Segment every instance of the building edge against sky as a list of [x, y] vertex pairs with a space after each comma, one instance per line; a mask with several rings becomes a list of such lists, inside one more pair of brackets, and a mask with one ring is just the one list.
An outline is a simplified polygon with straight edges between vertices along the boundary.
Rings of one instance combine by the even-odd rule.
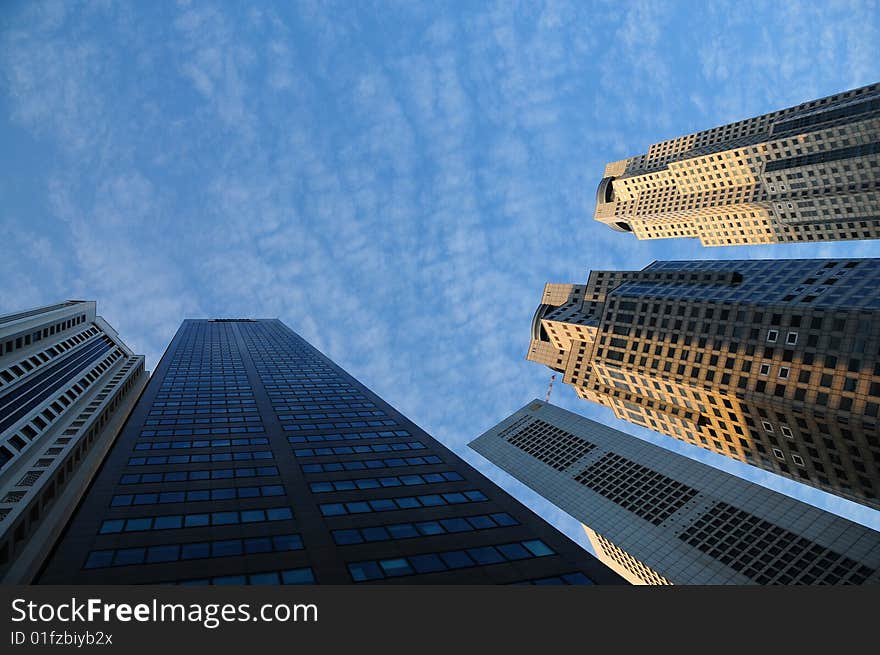
[[70, 301], [0, 316], [0, 578], [4, 584], [24, 584], [32, 582], [103, 460], [148, 379], [143, 356], [134, 354], [105, 320], [96, 314], [95, 301]]
[[874, 530], [536, 399], [474, 440], [469, 447], [581, 522], [599, 558], [633, 584], [880, 584], [880, 533]]
[[877, 427], [880, 399], [880, 259], [657, 261], [640, 271], [592, 271], [586, 284], [547, 284], [531, 325], [531, 342], [526, 358], [560, 372], [581, 398], [612, 408], [616, 417], [877, 509], [880, 505], [880, 436]]
[[277, 319], [202, 319], [184, 321], [162, 358], [117, 441], [38, 580], [42, 583], [148, 584], [153, 583], [208, 584], [349, 583], [366, 582], [505, 584], [622, 584], [624, 580], [390, 406]]
[[608, 164], [597, 191], [594, 219], [618, 231], [632, 233], [639, 239], [686, 237], [699, 238], [704, 246], [713, 246], [880, 238], [880, 84], [872, 84], [778, 111], [650, 145], [647, 153]]

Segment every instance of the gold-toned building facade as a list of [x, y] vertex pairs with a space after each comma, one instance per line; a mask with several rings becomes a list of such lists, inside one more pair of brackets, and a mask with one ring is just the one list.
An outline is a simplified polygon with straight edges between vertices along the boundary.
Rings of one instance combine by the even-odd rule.
[[608, 164], [597, 192], [595, 219], [618, 231], [631, 232], [639, 239], [686, 237], [699, 238], [703, 245], [713, 246], [880, 238], [880, 84], [874, 84], [742, 121], [655, 144], [644, 154]]
[[548, 284], [534, 317], [528, 359], [559, 371], [580, 397], [610, 407], [619, 418], [880, 509], [880, 356], [880, 259], [841, 260], [767, 260], [655, 262], [641, 271], [592, 271], [586, 285]]

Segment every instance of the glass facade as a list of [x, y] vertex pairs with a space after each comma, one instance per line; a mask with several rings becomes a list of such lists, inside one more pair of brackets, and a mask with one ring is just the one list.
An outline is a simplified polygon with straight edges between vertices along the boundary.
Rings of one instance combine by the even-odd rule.
[[40, 578], [40, 583], [148, 584], [347, 584], [367, 582], [498, 584], [567, 584], [622, 583], [622, 579], [473, 469], [277, 320], [185, 320]]

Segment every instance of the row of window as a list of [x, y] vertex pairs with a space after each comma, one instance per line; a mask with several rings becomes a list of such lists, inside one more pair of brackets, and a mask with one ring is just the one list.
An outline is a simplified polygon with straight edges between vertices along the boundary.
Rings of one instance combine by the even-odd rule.
[[315, 584], [315, 577], [311, 567], [297, 569], [215, 577], [211, 578], [176, 581], [165, 584], [194, 585], [276, 585], [283, 584], [288, 585]]
[[318, 424], [287, 424], [283, 425], [284, 431], [340, 429], [366, 427], [396, 426], [397, 422], [390, 419], [383, 420], [338, 422], [330, 422]]
[[126, 474], [121, 477], [119, 484], [127, 485], [132, 484], [189, 481], [274, 476], [279, 474], [277, 467], [273, 466], [266, 467], [245, 467], [230, 469], [198, 470], [190, 471], [175, 471], [160, 473]]
[[410, 442], [391, 444], [361, 445], [352, 447], [344, 446], [329, 448], [303, 449], [294, 449], [293, 452], [296, 457], [304, 457], [326, 455], [336, 455], [362, 453], [399, 451], [425, 449], [425, 445], [420, 442]]
[[340, 412], [324, 412], [300, 413], [292, 415], [284, 415], [277, 417], [283, 421], [288, 420], [293, 421], [297, 421], [315, 419], [342, 418], [371, 417], [386, 416], [386, 412], [379, 410], [360, 410], [362, 411]]
[[183, 449], [198, 448], [215, 448], [254, 445], [268, 445], [268, 439], [264, 437], [258, 438], [244, 438], [230, 439], [170, 441], [137, 443], [134, 449], [139, 451], [148, 450]]
[[[345, 409], [350, 409], [373, 408], [377, 406], [374, 403], [368, 402], [332, 403], [319, 403], [310, 399], [299, 405], [296, 406], [292, 409], [283, 411], [299, 411], [322, 410]], [[279, 416], [281, 420], [293, 419], [290, 416]]]
[[73, 318], [58, 322], [28, 334], [19, 336], [8, 340], [4, 343], [0, 343], [0, 354], [7, 354], [39, 341], [44, 338], [70, 328], [83, 322], [87, 319], [84, 313]]
[[492, 546], [476, 547], [463, 550], [457, 550], [388, 559], [364, 561], [348, 564], [349, 571], [354, 582], [437, 572], [547, 556], [556, 554], [553, 550], [540, 540], [530, 540]]
[[[257, 414], [246, 414], [248, 415], [198, 417], [186, 418], [175, 418], [151, 419], [144, 421], [144, 425], [158, 426], [173, 425], [206, 424], [226, 424], [248, 422], [259, 422], [261, 417]], [[218, 410], [207, 409], [202, 413], [209, 414], [213, 414]], [[181, 434], [181, 432], [174, 430], [173, 434]], [[241, 411], [240, 407], [237, 411]]]
[[[255, 407], [239, 407], [210, 406], [200, 408], [190, 407], [167, 409], [151, 409], [149, 416], [153, 417], [168, 416], [191, 415], [207, 415], [218, 416], [233, 414], [239, 414], [257, 411]], [[160, 425], [166, 423], [158, 423], [145, 421], [145, 425]]]
[[[302, 405], [305, 403], [312, 403], [348, 401], [364, 400], [363, 395], [346, 393], [344, 394], [328, 394], [327, 392], [311, 393], [281, 394], [274, 392], [268, 392], [273, 403], [273, 409], [276, 413], [285, 412], [295, 412], [304, 409], [310, 409], [310, 407]], [[360, 403], [365, 407], [372, 407], [376, 405], [371, 403]], [[297, 404], [274, 404], [275, 403], [299, 403]], [[353, 402], [351, 406], [356, 406]]]
[[301, 468], [304, 473], [334, 472], [398, 467], [437, 464], [443, 463], [442, 459], [435, 455], [420, 457], [394, 458], [367, 460], [356, 460], [341, 462], [316, 463], [302, 464]]
[[224, 396], [216, 400], [166, 401], [154, 401], [151, 408], [176, 407], [174, 408], [187, 407], [216, 407], [221, 406], [226, 408], [225, 411], [232, 411], [234, 405], [254, 405], [256, 401], [253, 397], [240, 399], [227, 400]]
[[[163, 401], [167, 404], [169, 400], [196, 400], [214, 398], [220, 399], [233, 398], [254, 398], [253, 389], [247, 389], [243, 391], [210, 392], [200, 391], [198, 392], [194, 391], [169, 393], [161, 391], [156, 394], [156, 401]], [[154, 402], [153, 406], [159, 406], [159, 402]]]
[[210, 501], [216, 501], [262, 497], [273, 497], [286, 495], [282, 485], [265, 485], [261, 486], [220, 488], [182, 491], [172, 491], [157, 493], [119, 494], [112, 496], [111, 507], [121, 507], [135, 505], [164, 504], [171, 503]]
[[324, 516], [335, 516], [364, 513], [388, 511], [400, 509], [409, 509], [486, 501], [487, 497], [481, 492], [476, 489], [463, 492], [453, 492], [441, 494], [429, 494], [410, 497], [402, 497], [338, 503], [321, 504], [319, 508]]
[[139, 437], [158, 437], [181, 436], [194, 436], [221, 434], [236, 433], [262, 433], [266, 431], [262, 426], [232, 426], [228, 427], [184, 429], [142, 430]]
[[110, 534], [124, 532], [134, 532], [154, 530], [162, 530], [195, 527], [232, 525], [284, 520], [288, 520], [293, 518], [292, 510], [288, 507], [278, 507], [274, 508], [177, 515], [159, 516], [104, 520], [98, 534]]
[[271, 451], [259, 451], [255, 452], [250, 451], [246, 452], [226, 453], [218, 453], [194, 455], [157, 456], [147, 457], [136, 457], [130, 458], [127, 463], [129, 466], [172, 464], [201, 463], [231, 461], [243, 461], [265, 459], [274, 459], [273, 455]]
[[401, 523], [353, 529], [332, 530], [331, 534], [337, 545], [347, 545], [381, 541], [394, 540], [472, 531], [519, 525], [519, 522], [506, 512], [466, 517], [458, 517], [433, 521]]
[[378, 478], [361, 478], [350, 480], [341, 480], [314, 482], [310, 484], [310, 488], [313, 493], [383, 488], [460, 481], [464, 479], [461, 475], [453, 471], [439, 473], [417, 474], [398, 476], [390, 476]]
[[288, 443], [305, 443], [337, 441], [345, 440], [346, 441], [354, 440], [405, 437], [412, 436], [410, 432], [405, 430], [398, 430], [396, 431], [366, 432], [360, 433], [359, 432], [342, 434], [338, 433], [303, 436], [287, 436]]
[[300, 551], [303, 547], [301, 536], [294, 534], [243, 539], [217, 540], [204, 542], [169, 544], [146, 547], [140, 547], [91, 551], [83, 568], [87, 569], [169, 562], [175, 561], [258, 554], [273, 552]]

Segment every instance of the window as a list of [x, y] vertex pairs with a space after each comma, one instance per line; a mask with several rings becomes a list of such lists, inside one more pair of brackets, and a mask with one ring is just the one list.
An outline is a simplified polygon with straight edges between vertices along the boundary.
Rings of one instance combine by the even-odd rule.
[[768, 376], [770, 372], [772, 366], [768, 363], [762, 363], [759, 370], [759, 374], [763, 376]]
[[781, 366], [779, 370], [778, 377], [782, 379], [786, 379], [788, 378], [790, 373], [790, 369], [789, 367]]
[[778, 330], [770, 329], [767, 334], [767, 343], [776, 343], [778, 338]]
[[774, 448], [773, 449], [773, 454], [778, 458], [776, 459], [785, 460], [785, 458], [784, 454], [780, 449]]
[[769, 433], [773, 433], [774, 431], [772, 424], [766, 421], [761, 421], [762, 425], [765, 431]]
[[796, 345], [798, 340], [798, 331], [789, 331], [786, 336], [786, 345]]
[[802, 457], [796, 454], [792, 454], [792, 460], [799, 466], [806, 466]]
[[781, 425], [780, 428], [781, 431], [784, 436], [790, 439], [793, 439], [794, 437], [793, 433], [789, 426], [785, 425]]

